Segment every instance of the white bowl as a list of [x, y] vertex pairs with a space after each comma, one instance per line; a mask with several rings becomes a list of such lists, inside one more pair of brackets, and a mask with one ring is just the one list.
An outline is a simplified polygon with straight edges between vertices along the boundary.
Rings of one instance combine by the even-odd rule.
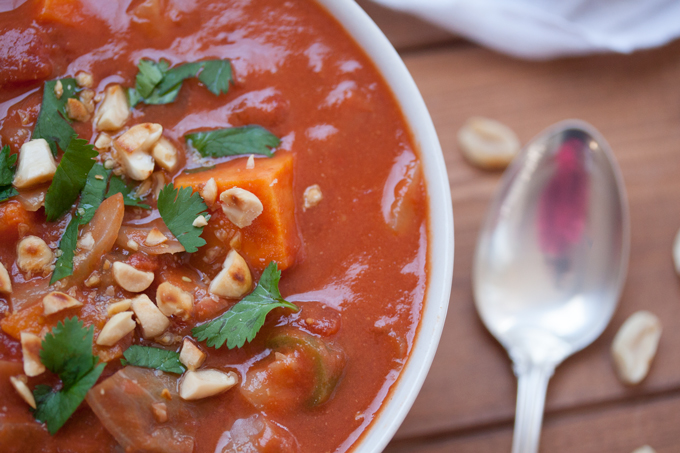
[[452, 280], [454, 247], [453, 222], [449, 184], [444, 160], [435, 129], [422, 97], [405, 65], [386, 37], [364, 11], [352, 0], [316, 0], [338, 20], [374, 63], [394, 95], [410, 128], [422, 164], [430, 206], [430, 230], [428, 255], [430, 268], [429, 281], [423, 313], [410, 356], [396, 383], [389, 393], [376, 417], [354, 446], [354, 453], [365, 453], [382, 451], [398, 429], [413, 403], [423, 383], [434, 357], [446, 316]]

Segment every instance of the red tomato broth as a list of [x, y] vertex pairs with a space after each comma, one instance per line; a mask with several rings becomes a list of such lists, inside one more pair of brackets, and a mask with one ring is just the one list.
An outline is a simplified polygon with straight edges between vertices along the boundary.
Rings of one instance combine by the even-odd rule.
[[[348, 357], [343, 376], [331, 400], [320, 406], [299, 411], [278, 411], [264, 415], [293, 434], [304, 452], [318, 452], [348, 449], [373, 418], [407, 360], [420, 318], [427, 282], [427, 210], [424, 184], [418, 179], [418, 190], [408, 192], [415, 198], [412, 221], [396, 234], [386, 223], [382, 209], [384, 186], [400, 154], [414, 148], [407, 126], [393, 96], [369, 60], [335, 20], [313, 2], [266, 0], [214, 3], [200, 1], [167, 3], [169, 20], [153, 26], [142, 20], [135, 21], [114, 12], [133, 9], [140, 2], [82, 2], [79, 14], [62, 24], [55, 16], [35, 22], [44, 42], [58, 44], [49, 50], [53, 70], [48, 79], [75, 75], [80, 69], [93, 74], [97, 93], [113, 82], [133, 87], [139, 58], [168, 59], [173, 65], [208, 58], [231, 58], [236, 82], [227, 95], [215, 96], [194, 80], [186, 80], [175, 103], [157, 106], [138, 105], [127, 125], [153, 121], [163, 125], [165, 135], [184, 145], [183, 134], [200, 130], [259, 123], [284, 140], [277, 153], [290, 152], [294, 157], [293, 189], [296, 221], [301, 243], [294, 266], [284, 271], [280, 285], [282, 295], [302, 308], [299, 313], [273, 311], [255, 341], [236, 350], [204, 348], [208, 355], [204, 367], [238, 371], [242, 378], [250, 367], [266, 357], [265, 337], [278, 325], [291, 325], [339, 344]], [[0, 121], [0, 138], [16, 152], [29, 137], [39, 110], [43, 80], [10, 85], [0, 89], [0, 112], [8, 111]], [[259, 412], [234, 388], [225, 393], [192, 403], [199, 418], [194, 452], [212, 452], [220, 437], [237, 420]], [[52, 452], [67, 446], [74, 451], [107, 451], [117, 445], [85, 403], [48, 444], [43, 436], [27, 446], [33, 451]], [[0, 14], [0, 30], [27, 28], [40, 13], [42, 2], [29, 2], [14, 11]], [[146, 292], [152, 299], [162, 271], [188, 264], [178, 255], [143, 261], [156, 272], [156, 281]], [[17, 341], [0, 331], [0, 360], [21, 361], [21, 349]], [[32, 224], [30, 233], [57, 242], [66, 222]], [[317, 183], [323, 191], [323, 200], [317, 207], [302, 209], [304, 188]], [[0, 261], [14, 263], [14, 242], [0, 245]], [[81, 138], [96, 138], [90, 122], [73, 124]], [[105, 310], [106, 301], [93, 297], [91, 309], [69, 311], [66, 315]], [[334, 88], [347, 87], [346, 97], [324, 106]], [[190, 326], [172, 319], [171, 330], [188, 336]], [[28, 407], [16, 397], [18, 404], [9, 404], [9, 412], [28, 414]], [[98, 443], [76, 441], [83, 425]], [[127, 209], [124, 225], [148, 215]], [[100, 381], [120, 369], [117, 359], [108, 365]], [[131, 297], [118, 287], [114, 298]], [[14, 283], [21, 274], [15, 267], [10, 272]], [[132, 259], [116, 245], [113, 253]], [[29, 378], [30, 386], [44, 378]], [[44, 222], [42, 209], [36, 215]], [[180, 171], [166, 175], [174, 179]]]

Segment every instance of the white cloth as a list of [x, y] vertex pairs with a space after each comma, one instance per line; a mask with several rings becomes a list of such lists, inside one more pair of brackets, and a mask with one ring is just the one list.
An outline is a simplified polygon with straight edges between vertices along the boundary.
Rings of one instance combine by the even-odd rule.
[[627, 53], [640, 49], [659, 46], [680, 36], [680, 0], [373, 0], [385, 6], [411, 13], [480, 44], [517, 57], [535, 59], [544, 59], [567, 55], [576, 55], [609, 51]]

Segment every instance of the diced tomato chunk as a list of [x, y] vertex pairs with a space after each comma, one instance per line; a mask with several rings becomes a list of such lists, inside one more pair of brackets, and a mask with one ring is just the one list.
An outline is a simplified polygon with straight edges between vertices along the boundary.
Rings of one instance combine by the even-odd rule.
[[41, 5], [39, 6], [37, 18], [41, 21], [46, 22], [55, 22], [67, 25], [76, 25], [84, 21], [83, 10], [83, 6], [81, 0], [42, 0]]
[[230, 188], [237, 187], [244, 189], [256, 195], [263, 204], [264, 210], [249, 226], [239, 228], [228, 220], [221, 210], [216, 211], [204, 231], [205, 240], [214, 236], [226, 243], [237, 233], [241, 233], [241, 245], [239, 251], [254, 269], [263, 270], [271, 261], [275, 261], [280, 269], [288, 268], [293, 264], [300, 244], [295, 218], [295, 207], [292, 187], [293, 173], [293, 160], [290, 154], [278, 153], [270, 159], [257, 158], [253, 169], [246, 169], [246, 158], [238, 159], [218, 165], [214, 169], [196, 173], [180, 175], [175, 181], [175, 186], [191, 187], [197, 192], [213, 177], [218, 189], [218, 194]]
[[[15, 29], [0, 29], [0, 36], [0, 74], [0, 86], [18, 83], [24, 83], [47, 78], [51, 74], [53, 67], [45, 44], [39, 31], [33, 28], [24, 29], [19, 28]], [[3, 132], [8, 133], [6, 120], [11, 116], [4, 117]]]
[[155, 256], [150, 256], [144, 253], [139, 252], [133, 253], [128, 259], [126, 263], [141, 271], [148, 272], [155, 272], [159, 267], [159, 263], [160, 259]]

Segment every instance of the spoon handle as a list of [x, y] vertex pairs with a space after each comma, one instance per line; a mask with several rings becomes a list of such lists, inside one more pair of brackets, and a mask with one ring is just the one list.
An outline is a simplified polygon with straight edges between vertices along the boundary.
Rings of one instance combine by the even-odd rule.
[[512, 453], [537, 453], [538, 449], [545, 401], [548, 382], [556, 367], [552, 364], [544, 364], [529, 363], [514, 367], [518, 380], [518, 394], [513, 438]]

